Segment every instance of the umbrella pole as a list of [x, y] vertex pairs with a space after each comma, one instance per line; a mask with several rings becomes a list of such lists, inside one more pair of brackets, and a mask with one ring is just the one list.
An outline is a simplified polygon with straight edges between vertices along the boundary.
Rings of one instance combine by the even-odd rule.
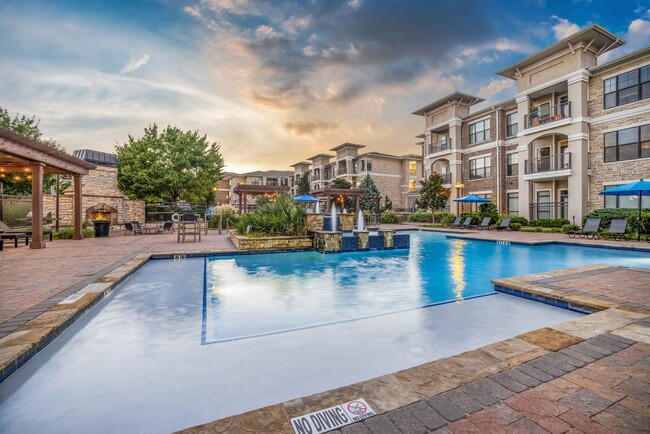
[[641, 225], [642, 205], [642, 191], [639, 191], [639, 205], [638, 224], [638, 228], [637, 241], [641, 242], [640, 241], [641, 229]]

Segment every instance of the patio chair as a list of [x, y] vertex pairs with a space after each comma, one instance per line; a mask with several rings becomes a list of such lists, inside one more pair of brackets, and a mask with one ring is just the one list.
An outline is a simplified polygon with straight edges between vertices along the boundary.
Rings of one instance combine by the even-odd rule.
[[449, 225], [450, 228], [456, 228], [461, 227], [461, 223], [463, 218], [462, 217], [458, 217], [450, 224]]
[[615, 240], [622, 240], [627, 238], [626, 232], [628, 221], [627, 219], [612, 219], [609, 229], [605, 232], [600, 232], [594, 235], [596, 239], [601, 238], [612, 238]]
[[589, 238], [590, 236], [594, 239], [597, 232], [598, 232], [601, 220], [600, 218], [588, 218], [585, 223], [584, 227], [581, 230], [571, 231], [568, 234], [570, 238], [575, 238], [576, 235], [582, 238]]
[[473, 226], [472, 227], [477, 229], [480, 230], [485, 229], [489, 229], [490, 225], [491, 217], [485, 217], [481, 223], [479, 225]]
[[462, 224], [458, 227], [463, 228], [471, 228], [472, 226], [472, 221], [473, 217], [466, 217]]
[[126, 222], [124, 223], [125, 229], [125, 235], [127, 235], [130, 231], [134, 235], [138, 234], [142, 234], [142, 230], [139, 222], [135, 221], [133, 222]]
[[172, 221], [166, 221], [162, 224], [162, 228], [161, 228], [163, 233], [168, 232], [172, 233], [173, 227], [174, 222]]
[[193, 235], [193, 240], [195, 243], [198, 234], [198, 241], [201, 242], [201, 231], [200, 222], [195, 214], [189, 213], [187, 214], [182, 214], [180, 219], [178, 223], [177, 231], [177, 242], [184, 242], [186, 235]]
[[501, 224], [492, 226], [488, 229], [496, 229], [497, 231], [502, 230], [510, 230], [510, 226], [511, 218], [507, 217], [502, 219]]

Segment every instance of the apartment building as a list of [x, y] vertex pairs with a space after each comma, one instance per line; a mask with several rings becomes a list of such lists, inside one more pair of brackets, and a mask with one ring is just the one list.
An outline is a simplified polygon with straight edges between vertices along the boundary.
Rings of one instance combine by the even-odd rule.
[[422, 178], [422, 156], [415, 154], [399, 156], [376, 152], [359, 152], [367, 146], [353, 143], [344, 143], [329, 150], [334, 154], [321, 153], [307, 159], [312, 163], [304, 161], [294, 164], [294, 195], [297, 190], [297, 184], [302, 176], [309, 175], [311, 191], [327, 188], [336, 178], [343, 178], [357, 188], [366, 176], [370, 176], [384, 199], [387, 195], [396, 209], [412, 210], [419, 195], [419, 182]]
[[424, 176], [436, 172], [442, 175], [451, 191], [450, 210], [457, 213], [461, 208], [451, 200], [470, 193], [489, 198], [498, 206], [500, 212], [523, 216], [530, 219], [563, 218], [579, 220], [591, 210], [605, 207], [637, 207], [639, 199], [604, 199], [597, 194], [604, 189], [650, 175], [650, 130], [645, 125], [650, 123], [650, 46], [597, 66], [597, 57], [624, 44], [618, 37], [597, 25], [592, 25], [496, 73], [517, 82], [517, 94], [513, 99], [472, 111], [471, 107], [485, 101], [481, 98], [456, 91], [412, 113], [425, 118], [425, 131], [417, 136], [424, 163]]

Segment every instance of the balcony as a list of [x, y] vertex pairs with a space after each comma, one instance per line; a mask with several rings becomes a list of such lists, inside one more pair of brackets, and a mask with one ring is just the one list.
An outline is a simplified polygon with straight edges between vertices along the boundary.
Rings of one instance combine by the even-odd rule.
[[570, 175], [571, 163], [571, 152], [562, 153], [533, 159], [525, 161], [525, 169], [524, 180], [549, 179], [566, 177]]
[[432, 143], [427, 145], [427, 155], [430, 154], [446, 151], [451, 149], [451, 140], [450, 138], [444, 141], [439, 141], [436, 143]]
[[541, 109], [535, 112], [525, 115], [524, 120], [524, 124], [526, 129], [540, 126], [555, 122], [563, 119], [570, 118], [571, 114], [571, 102], [566, 102], [547, 108], [549, 109]]
[[538, 203], [530, 203], [530, 220], [549, 219], [557, 219], [561, 218], [568, 219], [568, 202], [540, 202]]

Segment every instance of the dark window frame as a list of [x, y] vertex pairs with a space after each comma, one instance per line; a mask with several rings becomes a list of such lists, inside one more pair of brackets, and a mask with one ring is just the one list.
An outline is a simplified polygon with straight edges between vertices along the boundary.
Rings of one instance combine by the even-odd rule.
[[[469, 144], [475, 144], [483, 142], [490, 140], [491, 136], [491, 119], [487, 118], [480, 121], [473, 123], [469, 125]], [[484, 125], [482, 131], [476, 131], [476, 127], [480, 124]], [[482, 136], [482, 140], [477, 140], [480, 134]], [[472, 127], [474, 127], [474, 132], [472, 132]], [[485, 127], [487, 122], [487, 128]]]
[[[603, 162], [608, 163], [626, 161], [631, 161], [646, 158], [650, 158], [650, 124], [647, 124], [639, 126], [612, 131], [603, 134]], [[622, 132], [628, 131], [629, 130], [636, 130], [637, 139], [636, 142], [620, 143], [619, 137]], [[620, 159], [621, 147], [632, 147], [632, 145], [636, 145], [637, 156], [633, 158], [628, 158]], [[615, 137], [615, 144], [612, 146], [607, 146], [608, 137]], [[608, 149], [615, 149], [614, 154], [614, 158], [608, 158]], [[642, 129], [646, 129], [647, 140], [642, 139]], [[647, 151], [644, 157], [644, 145], [647, 146]]]
[[[518, 112], [514, 112], [512, 113], [506, 114], [506, 137], [513, 137], [517, 135], [518, 133]], [[516, 122], [512, 123], [510, 123], [511, 119], [514, 115], [516, 118]]]
[[[644, 100], [650, 98], [650, 65], [647, 65], [640, 68], [622, 73], [604, 80], [603, 81], [603, 105], [604, 109], [608, 109]], [[620, 96], [621, 92], [629, 91], [629, 90], [636, 88], [637, 97], [634, 101], [620, 102]], [[636, 76], [636, 84], [631, 85], [621, 88], [621, 86], [623, 79], [629, 80], [629, 76], [634, 73]], [[607, 87], [611, 85], [611, 80], [614, 80], [615, 89], [609, 92], [606, 91]], [[613, 96], [613, 100], [608, 105], [608, 97], [610, 97]], [[644, 95], [644, 84], [646, 89], [645, 96]]]
[[[507, 176], [518, 176], [518, 154], [517, 152], [506, 153]], [[517, 162], [515, 163], [510, 162], [509, 159], [511, 155], [512, 155], [516, 156], [517, 160]]]
[[[471, 180], [486, 179], [491, 177], [491, 156], [486, 156], [469, 160], [469, 179]], [[484, 161], [482, 167], [476, 167], [475, 163], [480, 160]], [[474, 167], [472, 167], [472, 163], [474, 163]], [[487, 164], [485, 163], [487, 159]]]

